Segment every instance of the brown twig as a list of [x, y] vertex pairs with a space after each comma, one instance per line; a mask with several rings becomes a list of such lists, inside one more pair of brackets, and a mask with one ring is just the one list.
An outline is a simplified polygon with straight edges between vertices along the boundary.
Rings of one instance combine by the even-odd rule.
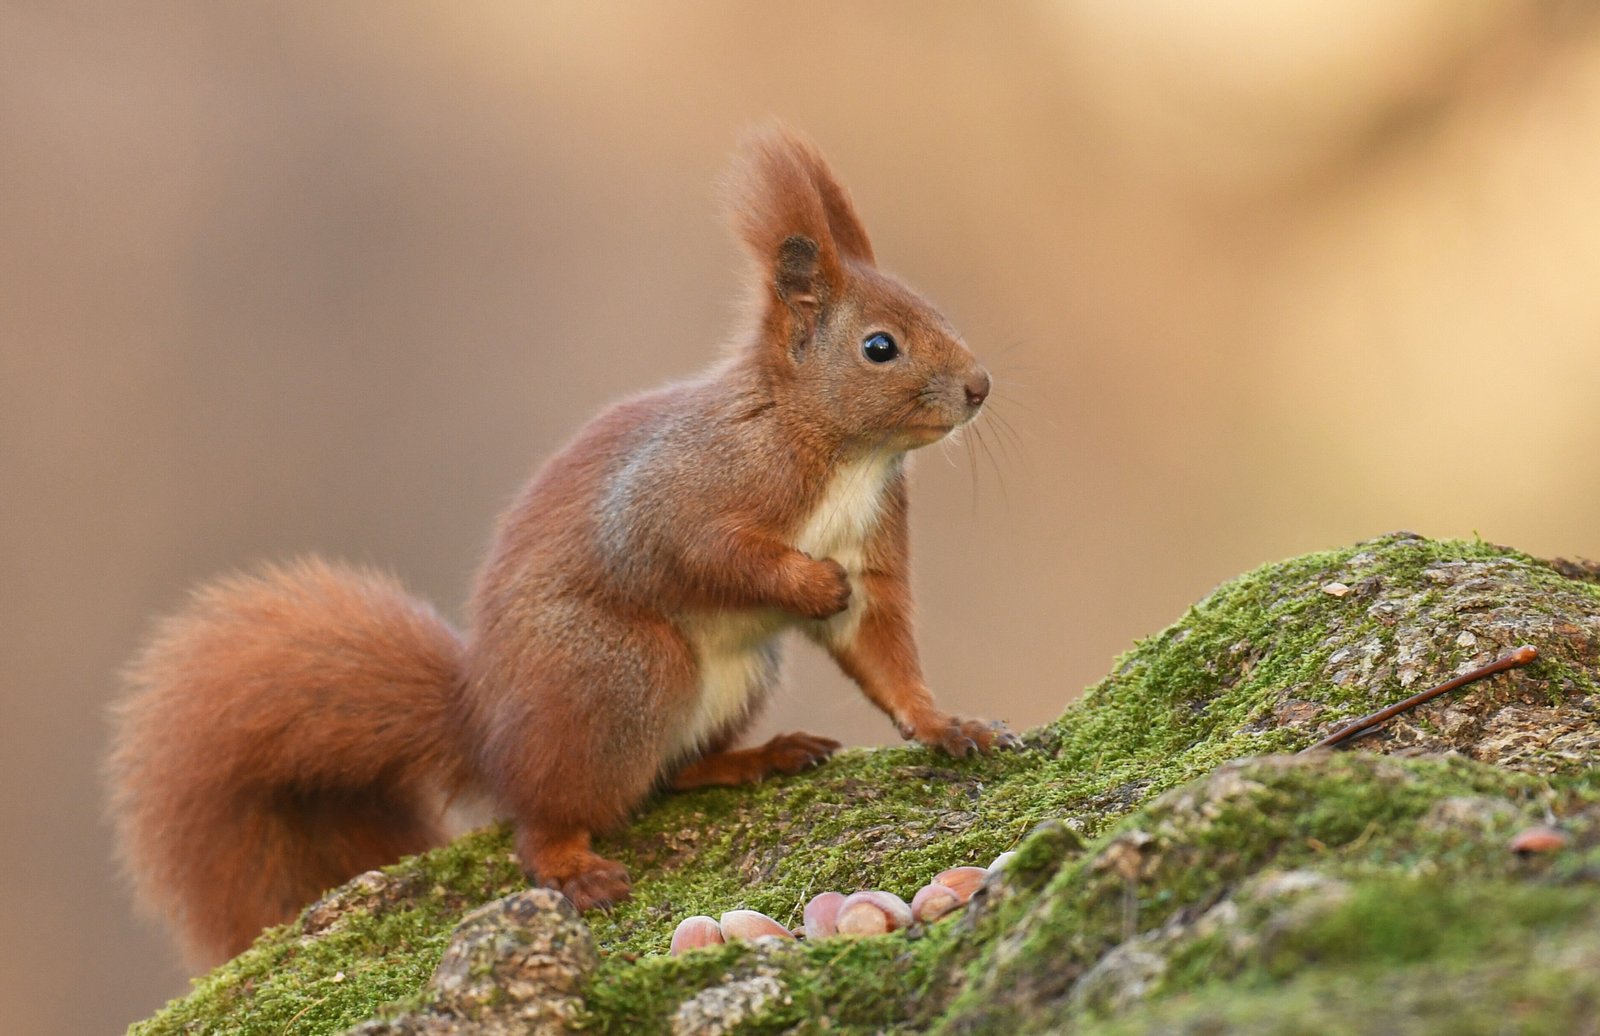
[[1538, 651], [1528, 644], [1495, 661], [1407, 698], [1402, 701], [1356, 720], [1304, 750], [1301, 754], [1324, 748], [1334, 747], [1438, 696], [1504, 671], [1527, 665], [1538, 658]]

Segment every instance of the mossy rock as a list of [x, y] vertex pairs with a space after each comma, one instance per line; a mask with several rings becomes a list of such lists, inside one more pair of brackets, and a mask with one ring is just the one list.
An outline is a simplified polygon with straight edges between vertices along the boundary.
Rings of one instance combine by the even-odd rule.
[[[1395, 1032], [1562, 1031], [1600, 1006], [1600, 773], [1593, 764], [1600, 741], [1600, 583], [1583, 563], [1544, 562], [1495, 545], [1397, 535], [1267, 566], [1226, 584], [1127, 655], [1056, 722], [1026, 733], [1022, 751], [957, 762], [918, 747], [845, 752], [814, 772], [752, 788], [663, 796], [602, 850], [628, 864], [635, 898], [611, 914], [588, 918], [600, 960], [585, 984], [576, 1024], [596, 1032], [938, 1031], [943, 1032]], [[424, 987], [464, 913], [523, 888], [505, 830], [493, 828], [351, 883], [198, 984], [134, 1032], [334, 1033], [383, 1012], [383, 1031], [445, 1031]], [[680, 917], [747, 906], [794, 925], [807, 898], [824, 889], [885, 888], [907, 896], [945, 866], [985, 862], [1007, 848], [1019, 853], [959, 919], [880, 938], [718, 948], [668, 958], [665, 946]], [[1486, 662], [1525, 642], [1539, 648], [1539, 662], [1433, 701], [1346, 752], [1287, 757], [1347, 720]], [[1516, 830], [1554, 821], [1570, 839], [1560, 852], [1525, 860], [1505, 847]]]

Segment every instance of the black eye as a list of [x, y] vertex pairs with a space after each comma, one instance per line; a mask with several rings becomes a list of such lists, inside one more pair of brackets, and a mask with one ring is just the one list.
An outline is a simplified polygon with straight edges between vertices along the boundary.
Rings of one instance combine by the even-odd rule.
[[891, 336], [883, 332], [876, 332], [867, 337], [863, 342], [862, 347], [863, 354], [869, 361], [880, 364], [888, 362], [899, 356], [899, 350], [897, 344]]

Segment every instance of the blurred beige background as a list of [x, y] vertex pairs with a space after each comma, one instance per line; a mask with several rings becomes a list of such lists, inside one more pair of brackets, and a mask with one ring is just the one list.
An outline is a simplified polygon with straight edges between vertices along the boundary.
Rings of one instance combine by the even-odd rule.
[[[135, 922], [112, 866], [96, 780], [115, 672], [151, 621], [198, 579], [254, 560], [310, 550], [391, 566], [428, 597], [457, 609], [495, 514], [530, 469], [602, 403], [704, 364], [727, 330], [739, 260], [718, 219], [712, 185], [741, 126], [776, 113], [818, 139], [852, 188], [885, 263], [939, 302], [1002, 379], [984, 449], [926, 452], [913, 490], [924, 652], [935, 689], [951, 707], [1031, 725], [1054, 715], [1138, 636], [1157, 630], [1217, 582], [1258, 563], [1399, 528], [1507, 542], [1540, 554], [1600, 554], [1600, 53], [1592, 3], [1520, 0], [1348, 0], [1344, 3], [696, 4], [71, 4], [3, 0], [0, 4], [0, 808], [1, 1001], [10, 1033], [84, 1033], [116, 1030], [184, 987], [162, 935]], [[864, 744], [894, 736], [839, 678], [808, 654], [762, 729], [806, 726]]]

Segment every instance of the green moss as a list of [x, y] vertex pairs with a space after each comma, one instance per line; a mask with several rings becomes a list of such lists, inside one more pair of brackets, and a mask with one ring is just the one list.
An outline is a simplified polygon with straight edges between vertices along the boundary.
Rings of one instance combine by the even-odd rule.
[[423, 910], [404, 910], [378, 918], [365, 918], [358, 935], [336, 934], [315, 942], [293, 943], [281, 931], [269, 934], [264, 943], [198, 982], [195, 991], [148, 1022], [133, 1027], [133, 1033], [184, 1032], [333, 1032], [369, 1017], [375, 1004], [411, 994], [428, 976], [445, 946], [441, 918]]
[[1557, 887], [1433, 874], [1417, 879], [1384, 876], [1357, 884], [1349, 901], [1301, 928], [1286, 932], [1258, 964], [1267, 979], [1285, 980], [1313, 963], [1319, 966], [1350, 965], [1377, 971], [1429, 960], [1444, 964], [1524, 953], [1532, 946], [1575, 926], [1593, 927], [1600, 913], [1600, 902], [1592, 888]]
[[[1226, 768], [1132, 814], [1089, 854], [1062, 868], [1040, 896], [1020, 898], [991, 920], [980, 951], [965, 968], [965, 987], [938, 1028], [945, 1032], [1052, 1032], [1072, 1010], [1067, 997], [1074, 983], [1119, 943], [1181, 929], [1265, 871], [1311, 871], [1350, 888], [1350, 899], [1304, 928], [1289, 928], [1245, 955], [1228, 949], [1239, 931], [1270, 931], [1265, 908], [1234, 931], [1181, 938], [1163, 951], [1168, 967], [1159, 984], [1163, 995], [1211, 984], [1245, 970], [1257, 980], [1277, 982], [1315, 965], [1336, 968], [1352, 962], [1376, 970], [1417, 961], [1479, 961], [1497, 957], [1526, 964], [1528, 947], [1547, 929], [1591, 924], [1600, 913], [1591, 872], [1566, 870], [1568, 885], [1547, 884], [1561, 869], [1540, 867], [1505, 850], [1504, 832], [1540, 820], [1549, 788], [1539, 779], [1459, 759], [1405, 761], [1356, 755], [1261, 759]], [[1435, 816], [1442, 802], [1493, 801], [1505, 807], [1495, 823], [1471, 839]], [[1118, 843], [1142, 842], [1136, 879], [1111, 864]]]
[[1600, 1005], [1600, 953], [1590, 940], [1574, 936], [1545, 949], [1583, 959], [1582, 967], [1559, 966], [1546, 970], [1513, 967], [1501, 961], [1466, 967], [1425, 964], [1368, 974], [1318, 969], [1279, 986], [1238, 989], [1218, 987], [1193, 996], [1162, 1002], [1122, 1019], [1086, 1024], [1075, 1030], [1088, 1036], [1186, 1033], [1205, 1034], [1244, 1033], [1292, 1036], [1367, 1036], [1373, 1032], [1399, 1036], [1498, 1036], [1511, 1031], [1523, 1036], [1561, 1036], [1586, 1030]]
[[1600, 1003], [1600, 904], [1592, 889], [1497, 881], [1389, 877], [1357, 884], [1348, 901], [1273, 941], [1244, 965], [1217, 969], [1208, 978], [1114, 1018], [1087, 1019], [1078, 1031], [1099, 1034], [1190, 1032], [1337, 1033], [1571, 1033], [1592, 1022]]
[[[1472, 609], [1600, 613], [1600, 586], [1564, 578], [1540, 561], [1480, 542], [1430, 541], [1399, 535], [1265, 567], [1222, 586], [1169, 628], [1141, 642], [1056, 722], [1027, 733], [1023, 751], [957, 761], [920, 748], [845, 752], [814, 772], [749, 788], [664, 796], [600, 849], [626, 863], [636, 883], [632, 901], [590, 921], [603, 959], [588, 996], [590, 1027], [602, 1032], [659, 1031], [674, 1005], [728, 974], [775, 975], [788, 999], [768, 1005], [740, 1031], [774, 1031], [825, 1015], [843, 1032], [938, 1021], [964, 1032], [1022, 990], [1047, 1003], [1113, 945], [1186, 909], [1202, 909], [1243, 877], [1266, 865], [1314, 865], [1350, 875], [1419, 866], [1437, 851], [1451, 868], [1488, 864], [1477, 849], [1399, 837], [1444, 796], [1494, 794], [1525, 808], [1593, 802], [1593, 778], [1554, 784], [1465, 763], [1401, 766], [1393, 788], [1355, 762], [1334, 761], [1324, 771], [1284, 765], [1198, 826], [1181, 824], [1160, 794], [1205, 775], [1229, 759], [1299, 748], [1337, 721], [1386, 703], [1448, 675], [1464, 656], [1439, 631]], [[437, 960], [454, 919], [466, 909], [521, 885], [504, 831], [496, 828], [400, 865], [392, 873], [421, 890], [415, 898], [315, 940], [302, 939], [300, 922], [273, 933], [138, 1031], [151, 1034], [182, 1031], [327, 1032], [370, 1015], [385, 1002], [410, 1000]], [[822, 889], [886, 888], [908, 896], [938, 869], [987, 860], [1020, 846], [1013, 880], [967, 918], [922, 935], [761, 951], [736, 946], [671, 960], [663, 956], [674, 925], [683, 916], [749, 906], [796, 925], [805, 900]], [[1105, 835], [1141, 824], [1171, 849], [1172, 870], [1128, 893], [1122, 880], [1094, 865], [1077, 838]], [[1594, 659], [1556, 644], [1528, 673], [1558, 697], [1595, 691]], [[1354, 589], [1342, 598], [1322, 591], [1334, 580]], [[1477, 583], [1492, 587], [1493, 599], [1474, 603]], [[1314, 714], [1313, 722], [1290, 722], [1298, 708]]]
[[943, 999], [935, 964], [942, 958], [938, 948], [951, 939], [948, 926], [911, 940], [904, 938], [839, 939], [812, 945], [798, 944], [777, 947], [734, 945], [693, 952], [678, 958], [653, 956], [627, 968], [607, 968], [587, 992], [592, 1028], [603, 1033], [667, 1032], [675, 1009], [698, 990], [734, 979], [766, 974], [777, 979], [785, 993], [739, 1030], [748, 1033], [786, 1033], [796, 1026], [825, 1024], [835, 1032], [877, 1031], [904, 1021], [908, 1009]]
[[265, 933], [250, 950], [197, 981], [193, 992], [130, 1031], [138, 1036], [171, 1033], [275, 1034], [336, 1032], [372, 1016], [381, 1005], [414, 997], [439, 961], [455, 920], [466, 910], [523, 886], [504, 831], [492, 830], [471, 835], [437, 851], [401, 863], [384, 871], [396, 878], [397, 903], [376, 902], [369, 908], [358, 904], [340, 922], [310, 937], [304, 918]]

